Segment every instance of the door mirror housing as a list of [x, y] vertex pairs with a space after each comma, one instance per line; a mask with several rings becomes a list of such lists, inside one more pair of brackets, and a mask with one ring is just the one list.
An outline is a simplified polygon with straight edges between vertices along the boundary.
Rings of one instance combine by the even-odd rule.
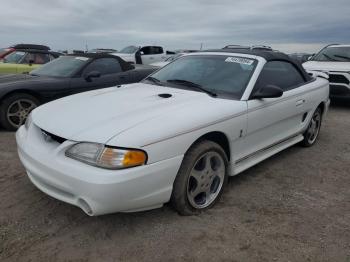
[[89, 72], [88, 74], [86, 74], [84, 78], [88, 81], [91, 81], [92, 78], [99, 78], [101, 75], [102, 74], [98, 71], [93, 71]]
[[252, 94], [251, 99], [255, 99], [272, 98], [277, 98], [282, 96], [283, 95], [283, 91], [280, 87], [273, 85], [267, 85], [257, 90]]

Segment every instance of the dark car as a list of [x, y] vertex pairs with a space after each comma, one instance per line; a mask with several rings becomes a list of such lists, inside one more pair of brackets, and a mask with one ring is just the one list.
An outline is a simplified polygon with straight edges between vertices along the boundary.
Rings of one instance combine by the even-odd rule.
[[25, 122], [27, 116], [33, 109], [39, 105], [55, 99], [81, 92], [108, 87], [124, 84], [138, 82], [157, 69], [156, 67], [137, 66], [131, 65], [120, 58], [109, 54], [84, 54], [80, 55], [71, 55], [63, 56], [33, 71], [29, 74], [11, 75], [0, 76], [0, 123], [6, 130], [15, 130]]

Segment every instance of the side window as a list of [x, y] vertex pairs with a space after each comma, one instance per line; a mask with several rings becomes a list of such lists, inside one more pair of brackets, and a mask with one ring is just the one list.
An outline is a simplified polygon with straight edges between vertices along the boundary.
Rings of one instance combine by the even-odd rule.
[[150, 55], [161, 54], [163, 53], [163, 49], [162, 47], [154, 46], [146, 46], [140, 49], [142, 50], [139, 51], [142, 51], [144, 55]]
[[34, 64], [44, 64], [49, 62], [50, 60], [49, 55], [47, 54], [41, 53], [37, 53], [35, 54], [34, 55]]
[[300, 72], [296, 69], [294, 65], [288, 62], [282, 61], [271, 61], [266, 64], [261, 72], [254, 89], [258, 89], [267, 85], [274, 85], [280, 87], [283, 91], [287, 91], [292, 89], [306, 82]]
[[48, 54], [40, 53], [27, 53], [27, 54], [21, 62], [23, 64], [27, 64], [31, 63], [36, 64], [44, 64], [50, 61]]
[[154, 46], [153, 48], [152, 46], [153, 54], [162, 54], [163, 52], [163, 48], [161, 47]]
[[152, 47], [146, 46], [142, 48], [141, 47], [140, 52], [143, 52], [143, 55], [149, 55], [153, 54], [151, 48]]
[[32, 53], [26, 53], [26, 54], [23, 58], [20, 63], [23, 64], [29, 64], [29, 63], [34, 61], [34, 54]]
[[87, 74], [93, 71], [97, 71], [101, 73], [101, 75], [105, 75], [117, 73], [122, 72], [122, 69], [120, 65], [118, 60], [113, 58], [99, 58], [101, 59], [97, 59], [92, 62], [85, 68], [84, 73], [85, 74]]

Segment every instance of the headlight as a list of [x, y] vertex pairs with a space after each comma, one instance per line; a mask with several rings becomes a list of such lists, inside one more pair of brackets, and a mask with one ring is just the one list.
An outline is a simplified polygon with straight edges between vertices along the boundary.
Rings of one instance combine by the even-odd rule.
[[27, 131], [30, 126], [32, 122], [32, 114], [30, 113], [27, 117], [26, 121], [25, 122], [25, 129], [26, 127]]
[[83, 142], [74, 145], [67, 149], [65, 153], [66, 156], [80, 161], [91, 165], [109, 169], [119, 169], [138, 166], [146, 164], [147, 159], [147, 155], [144, 151], [135, 149], [121, 149], [113, 147], [105, 146], [103, 144]]

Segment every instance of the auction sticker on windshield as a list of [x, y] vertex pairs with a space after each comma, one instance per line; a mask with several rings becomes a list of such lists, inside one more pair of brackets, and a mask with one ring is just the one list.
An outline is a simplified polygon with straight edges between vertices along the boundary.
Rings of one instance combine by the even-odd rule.
[[236, 63], [248, 65], [252, 65], [254, 61], [255, 60], [245, 58], [237, 57], [227, 57], [225, 61], [226, 62]]

